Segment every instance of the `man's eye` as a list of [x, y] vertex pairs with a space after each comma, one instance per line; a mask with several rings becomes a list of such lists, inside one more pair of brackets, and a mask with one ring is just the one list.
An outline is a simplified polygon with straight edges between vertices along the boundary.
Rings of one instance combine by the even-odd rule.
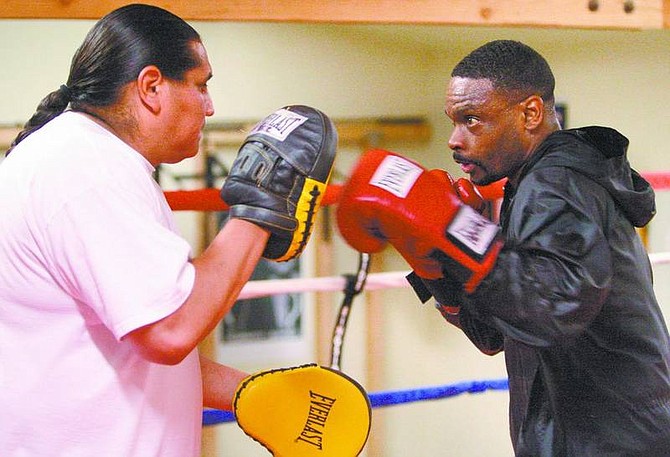
[[478, 123], [478, 119], [476, 117], [472, 116], [467, 116], [466, 115], [465, 120], [466, 125], [471, 126], [473, 126], [477, 124]]

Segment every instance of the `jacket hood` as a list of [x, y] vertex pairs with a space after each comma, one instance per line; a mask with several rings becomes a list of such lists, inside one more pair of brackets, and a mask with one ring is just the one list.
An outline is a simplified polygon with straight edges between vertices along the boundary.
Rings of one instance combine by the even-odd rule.
[[[630, 167], [626, 154], [629, 143], [627, 138], [615, 130], [607, 127], [592, 126], [582, 128], [556, 131], [545, 140], [533, 156], [532, 163], [542, 159], [536, 166], [543, 168], [553, 166], [567, 167], [586, 176], [607, 190], [632, 224], [638, 227], [644, 226], [652, 219], [656, 212], [654, 192], [649, 183]], [[526, 170], [535, 167], [530, 163]]]

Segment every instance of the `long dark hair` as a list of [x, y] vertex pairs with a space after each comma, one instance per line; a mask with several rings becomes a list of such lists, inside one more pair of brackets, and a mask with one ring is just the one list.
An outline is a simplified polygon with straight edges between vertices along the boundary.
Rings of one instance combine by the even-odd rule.
[[114, 10], [99, 20], [89, 32], [73, 57], [67, 83], [45, 97], [39, 104], [35, 112], [15, 139], [7, 153], [29, 135], [63, 112], [69, 106], [74, 111], [87, 111], [87, 107], [108, 107], [117, 102], [121, 88], [136, 78], [144, 67], [155, 64], [167, 78], [179, 81], [183, 80], [184, 73], [197, 65], [198, 61], [192, 50], [191, 43], [201, 41], [199, 34], [181, 18], [159, 7], [141, 4], [130, 4]]

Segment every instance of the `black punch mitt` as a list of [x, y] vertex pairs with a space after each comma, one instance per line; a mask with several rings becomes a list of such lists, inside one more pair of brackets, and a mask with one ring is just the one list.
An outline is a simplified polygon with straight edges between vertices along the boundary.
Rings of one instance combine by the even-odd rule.
[[303, 105], [290, 105], [282, 108], [267, 116], [254, 127], [243, 143], [221, 190], [220, 195], [230, 208], [230, 217], [243, 219], [257, 224], [269, 230], [271, 235], [263, 254], [265, 258], [276, 261], [287, 261], [296, 257], [302, 252], [308, 241], [330, 177], [337, 149], [337, 132], [333, 123], [322, 111]]

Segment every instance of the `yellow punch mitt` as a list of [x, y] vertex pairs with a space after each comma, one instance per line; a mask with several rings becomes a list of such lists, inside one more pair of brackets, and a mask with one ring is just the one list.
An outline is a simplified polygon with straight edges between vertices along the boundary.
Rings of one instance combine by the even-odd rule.
[[309, 364], [303, 366], [265, 371], [249, 376], [238, 387], [234, 402], [234, 411], [238, 424], [245, 433], [268, 449], [276, 457], [356, 457], [362, 450], [369, 435], [371, 420], [371, 408], [367, 394], [355, 380], [334, 369]]

